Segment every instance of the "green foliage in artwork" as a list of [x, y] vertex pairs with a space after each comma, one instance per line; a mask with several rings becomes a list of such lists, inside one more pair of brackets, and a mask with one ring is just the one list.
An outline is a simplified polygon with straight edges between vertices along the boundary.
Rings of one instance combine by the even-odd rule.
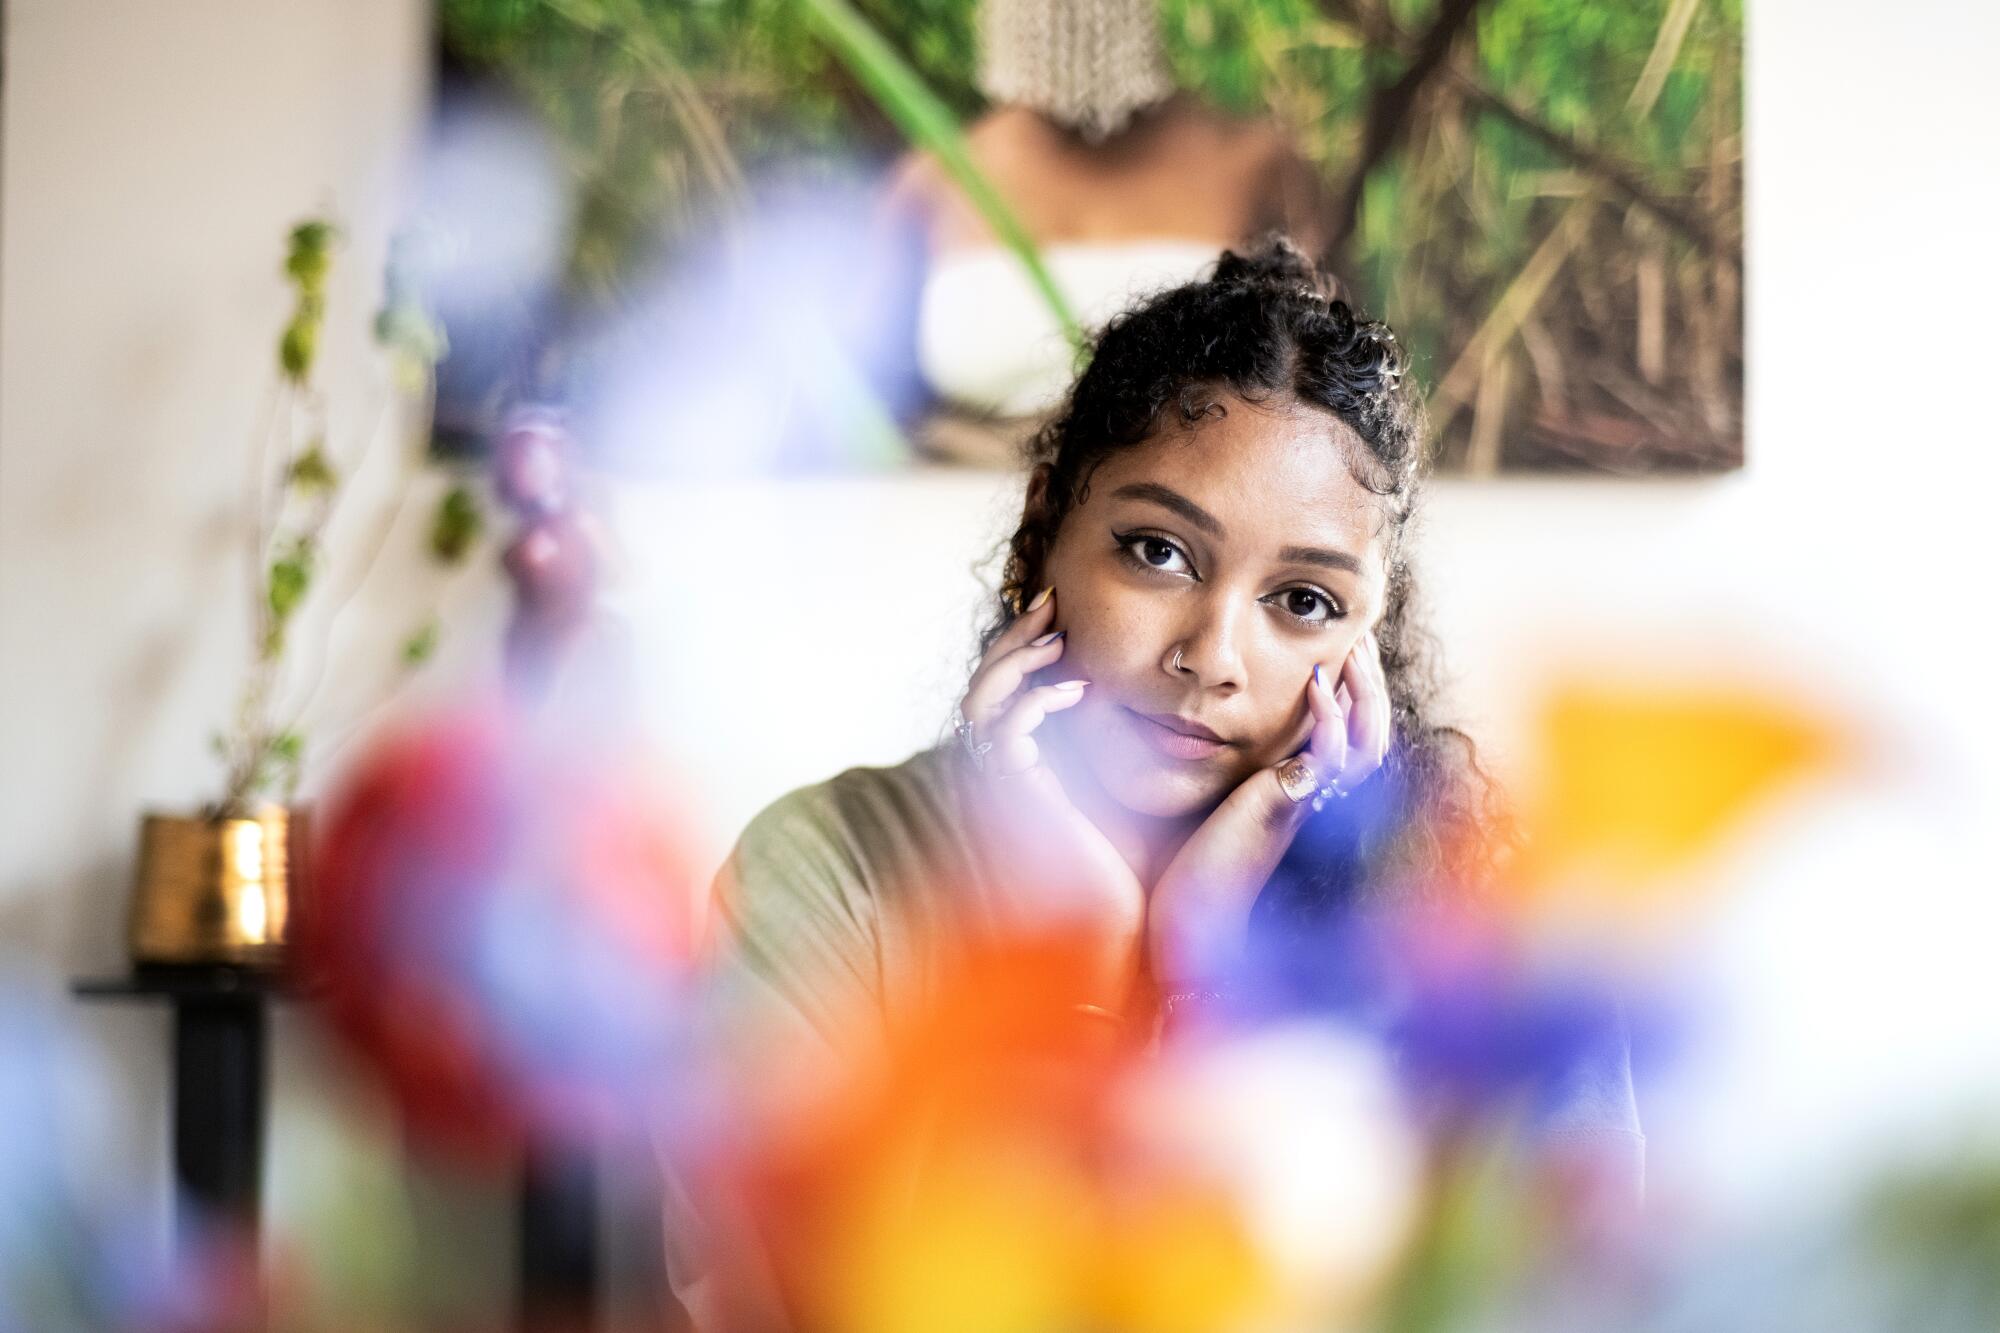
[[[694, 5], [648, 0], [442, 0], [445, 31], [456, 50], [507, 73], [569, 138], [590, 146], [580, 168], [584, 233], [602, 233], [579, 263], [601, 278], [616, 267], [617, 237], [633, 240], [660, 210], [686, 223], [714, 204], [715, 152], [751, 166], [781, 153], [844, 151], [879, 158], [900, 146], [887, 118], [828, 54], [800, 0], [712, 0]], [[1625, 104], [1660, 31], [1671, 0], [1605, 6], [1597, 0], [1489, 0], [1477, 10], [1472, 60], [1486, 85], [1527, 108], [1552, 129], [1593, 142], [1650, 174], [1674, 171], [1681, 150], [1697, 140], [1716, 61], [1733, 59], [1742, 33], [1738, 0], [1703, 2], [1653, 109], [1643, 121], [1625, 117]], [[1298, 0], [1161, 0], [1162, 30], [1176, 77], [1193, 92], [1241, 115], [1273, 110], [1300, 131], [1306, 153], [1336, 180], [1359, 139], [1373, 91], [1401, 74], [1413, 43], [1436, 15], [1437, 0], [1395, 0], [1385, 5]], [[854, 7], [899, 52], [943, 105], [962, 117], [976, 113], [974, 0], [858, 0]], [[1507, 174], [1546, 170], [1550, 152], [1514, 128], [1481, 123], [1478, 138]]]
[[903, 58], [846, 0], [800, 0], [813, 19], [815, 27], [844, 64], [913, 145], [928, 153], [964, 194], [1002, 245], [1013, 251], [1074, 345], [1081, 346], [1084, 334], [1063, 294], [1041, 261], [1037, 245], [1006, 200], [977, 165], [950, 109], [932, 94]]
[[[1356, 181], [1367, 131], [1444, 11], [1442, 0], [1159, 0], [1165, 50], [1179, 84], [1224, 111], [1278, 119], [1320, 174], [1328, 201], [1359, 198], [1353, 229], [1335, 258], [1356, 304], [1390, 321], [1435, 375], [1444, 375], [1511, 292], [1536, 312], [1536, 392], [1557, 395], [1545, 405], [1568, 412], [1570, 389], [1585, 388], [1582, 417], [1639, 413], [1668, 436], [1692, 430], [1714, 444], [1740, 438], [1740, 282], [1721, 271], [1740, 269], [1742, 0], [1481, 0], [1414, 102], [1398, 107], [1392, 146]], [[882, 167], [906, 150], [931, 101], [962, 123], [978, 113], [974, 0], [440, 0], [444, 39], [461, 57], [499, 72], [527, 95], [560, 136], [577, 177], [572, 280], [579, 293], [615, 302], [630, 285], [636, 256], [663, 235], [671, 240], [741, 206], [760, 165], [782, 158], [796, 171], [854, 162]], [[883, 81], [830, 38], [827, 13], [850, 13], [882, 36], [922, 88]], [[1676, 365], [1633, 384], [1634, 329], [1665, 322]], [[1577, 199], [1600, 202], [1568, 237]], [[1540, 371], [1585, 362], [1564, 386]], [[1512, 315], [1500, 335], [1519, 354]]]
[[[810, 13], [795, 0], [439, 0], [445, 38], [463, 58], [502, 71], [568, 144], [579, 212], [570, 276], [580, 292], [611, 298], [621, 290], [636, 251], [651, 237], [679, 235], [740, 203], [746, 175], [768, 161], [882, 160], [900, 149], [901, 137], [815, 31]], [[963, 0], [857, 0], [854, 7], [909, 63], [931, 92], [959, 119], [976, 112], [972, 7]]]
[[1356, 23], [1330, 14], [1334, 8], [1302, 0], [1259, 0], [1245, 4], [1205, 0], [1164, 0], [1161, 9], [1163, 37], [1177, 81], [1216, 106], [1246, 116], [1273, 110], [1296, 130], [1305, 154], [1331, 171], [1335, 158], [1347, 154], [1361, 124], [1358, 117], [1381, 62]]

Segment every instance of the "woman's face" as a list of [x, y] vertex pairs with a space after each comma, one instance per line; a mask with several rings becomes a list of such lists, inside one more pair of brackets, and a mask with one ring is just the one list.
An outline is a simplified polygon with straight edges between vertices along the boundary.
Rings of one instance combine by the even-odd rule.
[[[1043, 581], [1056, 587], [1056, 624], [1067, 631], [1062, 659], [1039, 679], [1088, 679], [1084, 701], [1045, 723], [1071, 762], [1084, 762], [1106, 794], [1131, 811], [1181, 818], [1211, 809], [1247, 777], [1303, 748], [1312, 726], [1304, 691], [1316, 663], [1334, 680], [1350, 648], [1381, 614], [1385, 583], [1381, 502], [1352, 476], [1349, 451], [1365, 448], [1346, 425], [1328, 413], [1287, 399], [1264, 406], [1224, 395], [1221, 414], [1166, 431], [1105, 461], [1090, 478], [1087, 499], [1064, 518]], [[1221, 742], [1189, 739], [1204, 727]]]

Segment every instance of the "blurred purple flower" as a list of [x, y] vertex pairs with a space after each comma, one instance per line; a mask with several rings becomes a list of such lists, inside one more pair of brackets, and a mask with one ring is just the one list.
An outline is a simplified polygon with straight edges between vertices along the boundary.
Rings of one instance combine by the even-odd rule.
[[1357, 892], [1363, 852], [1396, 817], [1400, 796], [1387, 773], [1309, 824], [1304, 844], [1288, 857], [1260, 899], [1246, 946], [1199, 959], [1188, 987], [1216, 996], [1199, 1021], [1205, 1027], [1239, 1028], [1316, 1017], [1371, 1035], [1385, 1046], [1412, 1105], [1443, 1124], [1469, 1116], [1526, 1115], [1532, 1125], [1573, 1115], [1578, 1098], [1597, 1098], [1607, 1120], [1629, 1109], [1610, 1103], [1629, 1100], [1628, 1029], [1620, 979], [1575, 954], [1539, 948], [1506, 918], [1438, 893], [1366, 900]]
[[[128, 1330], [216, 1326], [223, 1293], [204, 1279], [196, 1262], [170, 1258], [151, 1200], [106, 1174], [114, 1161], [114, 1084], [103, 1056], [57, 999], [59, 983], [32, 967], [0, 955], [0, 1331], [69, 1328]], [[181, 1245], [181, 1255], [194, 1255], [197, 1245]]]

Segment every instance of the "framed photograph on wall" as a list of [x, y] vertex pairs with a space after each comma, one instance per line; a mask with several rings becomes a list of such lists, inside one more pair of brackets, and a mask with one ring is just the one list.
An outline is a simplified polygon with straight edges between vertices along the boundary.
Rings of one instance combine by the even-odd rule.
[[[896, 459], [1010, 467], [1067, 382], [1081, 340], [1133, 294], [1192, 276], [1222, 249], [1282, 228], [1334, 275], [1350, 304], [1398, 329], [1425, 392], [1439, 471], [1448, 474], [1685, 474], [1732, 470], [1744, 459], [1742, 0], [938, 0], [918, 5], [829, 0], [775, 7], [752, 0], [592, 9], [504, 0], [440, 0], [439, 56], [449, 87], [482, 80], [531, 110], [557, 147], [570, 199], [557, 323], [574, 329], [616, 326], [619, 303], [756, 212], [762, 182], [822, 172], [878, 193], [883, 236], [826, 235], [852, 293], [830, 297], [842, 316], [865, 309], [865, 338], [843, 326], [822, 343], [871, 357], [839, 382], [876, 391], [908, 448], [855, 450], [855, 467]], [[836, 9], [881, 42], [834, 41], [821, 9]], [[732, 328], [694, 343], [771, 341], [755, 329]], [[840, 445], [807, 450], [815, 464], [843, 465]], [[806, 391], [799, 416], [824, 426]]]

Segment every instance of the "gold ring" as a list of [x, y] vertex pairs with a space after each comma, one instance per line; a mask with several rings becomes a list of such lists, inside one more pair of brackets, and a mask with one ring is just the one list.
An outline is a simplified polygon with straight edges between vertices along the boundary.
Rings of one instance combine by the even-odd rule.
[[1282, 790], [1291, 802], [1296, 804], [1313, 796], [1320, 785], [1316, 774], [1302, 754], [1288, 758], [1279, 764], [1275, 771]]

